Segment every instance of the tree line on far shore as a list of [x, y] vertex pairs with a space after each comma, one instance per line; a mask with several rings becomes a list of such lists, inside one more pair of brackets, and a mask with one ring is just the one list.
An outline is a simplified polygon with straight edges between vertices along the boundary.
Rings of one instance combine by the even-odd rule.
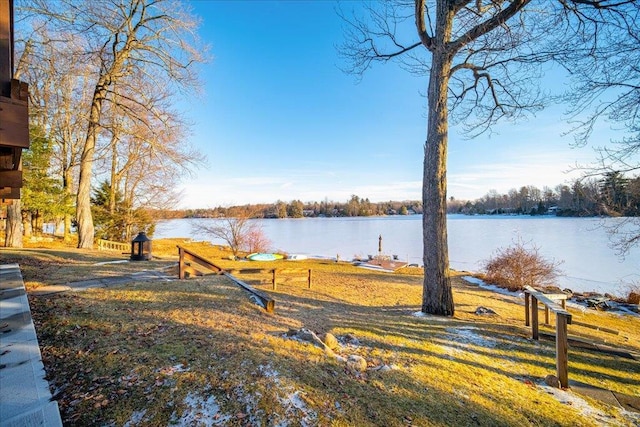
[[[621, 172], [609, 172], [599, 179], [591, 178], [575, 181], [569, 184], [558, 185], [554, 188], [544, 187], [540, 189], [532, 185], [511, 189], [505, 195], [491, 189], [485, 196], [475, 200], [464, 200], [451, 197], [448, 201], [448, 213], [477, 214], [507, 214], [577, 216], [622, 216], [635, 217], [640, 216], [640, 176], [626, 178]], [[280, 201], [270, 204], [253, 204], [205, 209], [167, 210], [155, 212], [157, 217], [166, 219], [175, 218], [210, 218], [233, 217], [275, 218], [330, 217], [343, 217], [422, 214], [422, 201], [396, 201], [374, 202], [353, 194], [347, 202], [324, 201], [304, 202], [297, 200], [288, 202]]]

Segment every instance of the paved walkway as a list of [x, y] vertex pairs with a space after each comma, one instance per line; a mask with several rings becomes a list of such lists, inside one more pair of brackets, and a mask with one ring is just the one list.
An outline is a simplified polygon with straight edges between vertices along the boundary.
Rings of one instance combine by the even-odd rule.
[[62, 424], [57, 402], [53, 401], [46, 376], [34, 325], [31, 317], [29, 304], [20, 270], [18, 264], [0, 265], [0, 426], [6, 427], [31, 426], [40, 426], [61, 427]]
[[168, 270], [174, 267], [168, 267], [157, 270], [151, 270], [128, 274], [129, 275], [106, 277], [72, 282], [62, 285], [57, 285], [43, 286], [30, 291], [30, 295], [39, 296], [45, 296], [70, 291], [75, 292], [84, 291], [93, 288], [106, 288], [131, 282], [150, 281], [170, 281], [177, 280], [177, 275], [168, 275]]

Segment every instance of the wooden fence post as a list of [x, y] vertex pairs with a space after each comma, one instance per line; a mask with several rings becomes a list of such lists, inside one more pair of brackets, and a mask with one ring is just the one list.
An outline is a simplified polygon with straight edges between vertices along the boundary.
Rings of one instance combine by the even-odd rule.
[[545, 325], [549, 325], [550, 324], [549, 319], [549, 310], [548, 306], [545, 305]]
[[310, 268], [308, 271], [308, 289], [311, 289], [312, 277], [312, 271]]
[[530, 299], [530, 295], [528, 291], [525, 291], [525, 326], [530, 326]]
[[532, 338], [535, 340], [539, 340], [539, 333], [538, 328], [539, 330], [538, 315], [538, 302], [537, 298], [533, 295], [531, 295], [531, 310], [532, 332]]
[[569, 388], [568, 379], [568, 355], [567, 316], [562, 314], [556, 313], [556, 360], [557, 376], [562, 387], [565, 388]]
[[185, 267], [183, 247], [178, 246], [179, 252], [179, 270], [178, 275], [180, 280], [185, 279]]
[[275, 290], [276, 290], [276, 269], [273, 269], [272, 272], [272, 289]]

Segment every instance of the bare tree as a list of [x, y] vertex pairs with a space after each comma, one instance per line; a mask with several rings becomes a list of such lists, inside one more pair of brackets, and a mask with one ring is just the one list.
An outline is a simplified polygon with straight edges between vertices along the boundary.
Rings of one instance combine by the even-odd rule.
[[243, 214], [239, 214], [234, 217], [228, 217], [210, 220], [206, 223], [200, 222], [193, 225], [194, 234], [204, 234], [225, 241], [230, 247], [235, 257], [237, 257], [240, 251], [247, 251], [251, 252], [265, 250], [270, 243], [264, 234], [259, 224], [252, 221], [253, 214], [248, 213]]
[[[102, 126], [104, 105], [114, 99], [110, 95], [115, 84], [128, 76], [135, 75], [160, 86], [168, 81], [172, 88], [190, 90], [199, 86], [194, 71], [194, 65], [204, 60], [203, 53], [207, 50], [200, 45], [195, 33], [198, 23], [194, 17], [190, 15], [181, 2], [169, 0], [107, 0], [99, 2], [87, 2], [76, 0], [63, 0], [53, 3], [46, 0], [25, 0], [22, 10], [24, 14], [46, 17], [48, 24], [60, 34], [82, 35], [85, 42], [84, 62], [92, 65], [94, 80], [90, 105], [86, 114], [86, 130], [81, 152], [76, 205], [76, 218], [78, 225], [79, 248], [91, 248], [93, 244], [94, 230], [90, 206], [91, 183], [94, 170], [94, 163]], [[136, 99], [132, 93], [130, 100], [144, 106], [144, 100]]]
[[[142, 79], [128, 78], [115, 87], [111, 94], [112, 99], [105, 113], [103, 128], [111, 136], [98, 157], [98, 172], [101, 165], [108, 174], [111, 194], [109, 200], [110, 213], [115, 211], [116, 192], [122, 194], [124, 203], [132, 213], [144, 207], [148, 209], [162, 209], [173, 208], [177, 203], [178, 196], [172, 191], [178, 182], [177, 177], [190, 173], [193, 166], [198, 166], [203, 163], [203, 156], [191, 147], [186, 136], [187, 125], [179, 115], [172, 111], [170, 103], [171, 95], [165, 89], [153, 87]], [[136, 101], [131, 100], [134, 93]], [[142, 99], [144, 106], [139, 105]]]
[[[607, 123], [622, 134], [618, 139], [599, 143], [604, 144], [598, 147], [598, 160], [592, 164], [582, 166], [585, 178], [606, 176], [612, 173], [619, 173], [626, 175], [640, 172], [640, 68], [638, 64], [640, 56], [640, 3], [631, 1], [624, 13], [608, 15], [606, 25], [582, 17], [585, 26], [599, 29], [591, 37], [606, 40], [606, 45], [598, 47], [602, 53], [598, 55], [597, 61], [584, 61], [585, 56], [594, 53], [580, 48], [564, 59], [563, 64], [571, 70], [572, 86], [563, 98], [570, 106], [569, 115], [575, 125], [573, 129], [576, 144], [585, 146], [592, 138], [593, 132], [597, 125]], [[640, 244], [640, 217], [635, 216], [616, 221], [610, 226], [606, 226], [611, 238], [613, 248], [622, 256], [627, 255], [632, 248]]]
[[446, 219], [446, 168], [449, 119], [462, 123], [471, 136], [485, 131], [499, 119], [516, 119], [527, 111], [535, 111], [544, 105], [537, 81], [542, 72], [539, 64], [567, 55], [574, 46], [565, 43], [564, 36], [569, 35], [583, 47], [593, 46], [599, 39], [585, 37], [593, 28], [593, 22], [606, 27], [608, 15], [617, 13], [632, 2], [623, 0], [559, 0], [554, 2], [475, 0], [416, 0], [375, 3], [365, 7], [365, 16], [343, 16], [347, 24], [346, 40], [341, 49], [349, 64], [347, 71], [360, 75], [376, 62], [396, 61], [408, 71], [428, 76], [427, 99], [427, 136], [424, 149], [423, 188], [423, 231], [425, 271], [422, 312], [441, 315], [454, 315], [454, 306], [449, 273]]
[[26, 81], [30, 82], [30, 123], [55, 145], [52, 162], [52, 175], [58, 175], [62, 183], [66, 207], [63, 214], [65, 240], [70, 240], [70, 234], [80, 154], [86, 128], [86, 116], [82, 113], [88, 110], [90, 98], [89, 81], [91, 74], [90, 67], [81, 58], [85, 50], [81, 38], [66, 34], [62, 35], [51, 34], [40, 22], [34, 21], [30, 27], [23, 23], [23, 33], [28, 34], [28, 38], [15, 42], [22, 51], [20, 64]]

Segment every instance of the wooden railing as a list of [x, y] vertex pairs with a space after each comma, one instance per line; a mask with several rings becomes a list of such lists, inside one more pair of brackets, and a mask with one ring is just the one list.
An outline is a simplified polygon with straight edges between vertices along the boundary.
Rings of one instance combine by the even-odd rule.
[[131, 248], [131, 244], [106, 240], [104, 239], [98, 239], [97, 244], [98, 242], [98, 250], [106, 250], [117, 251], [121, 252], [126, 253], [130, 252]]
[[[567, 296], [564, 294], [544, 294], [526, 285], [525, 290], [525, 326], [532, 326], [532, 336], [534, 340], [539, 340], [538, 302], [544, 304], [545, 308], [545, 323], [549, 324], [549, 310], [555, 314], [556, 320], [556, 334], [555, 338], [556, 344], [556, 367], [558, 380], [563, 388], [568, 388], [568, 342], [567, 325], [572, 323], [572, 315], [566, 309], [566, 300]], [[558, 299], [562, 305], [557, 304]]]
[[211, 273], [220, 274], [223, 270], [212, 262], [203, 257], [180, 246], [177, 246], [179, 251], [179, 269], [178, 273], [179, 279], [184, 279], [190, 276], [202, 275], [204, 273]]
[[254, 288], [221, 268], [205, 258], [180, 246], [177, 246], [179, 251], [179, 268], [178, 275], [181, 280], [191, 276], [200, 275], [204, 273], [223, 274], [239, 286], [250, 293], [261, 306], [269, 313], [273, 313], [275, 308], [275, 300], [265, 293]]
[[279, 283], [283, 284], [297, 282], [306, 282], [308, 289], [311, 289], [312, 281], [312, 273], [311, 269], [295, 268], [285, 268], [283, 269], [238, 269], [228, 270], [229, 273], [234, 274], [269, 274], [272, 287], [272, 290], [277, 290], [277, 284]]

